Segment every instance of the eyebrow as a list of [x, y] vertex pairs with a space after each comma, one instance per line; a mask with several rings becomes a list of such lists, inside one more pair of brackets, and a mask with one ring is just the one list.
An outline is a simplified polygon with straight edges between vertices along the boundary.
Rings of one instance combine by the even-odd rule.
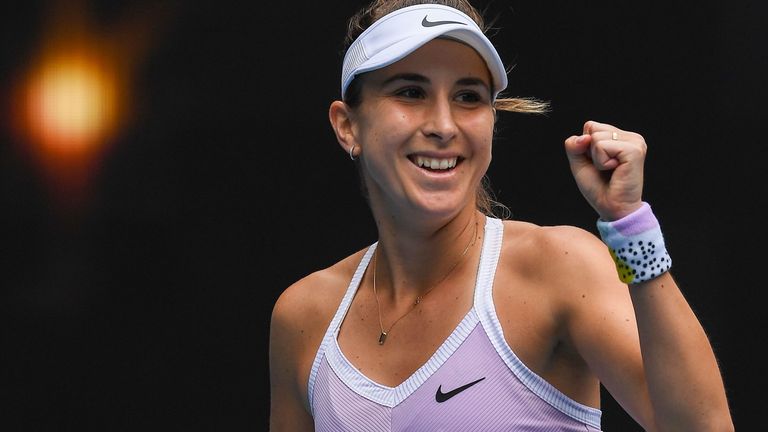
[[399, 73], [390, 77], [383, 81], [381, 85], [385, 86], [395, 81], [402, 80], [407, 81], [411, 81], [423, 83], [429, 83], [429, 79], [422, 75], [414, 73]]
[[488, 90], [491, 90], [486, 82], [479, 78], [469, 77], [465, 78], [462, 78], [457, 81], [457, 84], [464, 86], [480, 86]]
[[[426, 77], [416, 73], [398, 73], [388, 78], [381, 83], [382, 87], [399, 80], [409, 81], [421, 83], [428, 83], [431, 81]], [[463, 86], [480, 86], [490, 91], [488, 84], [480, 78], [470, 77], [458, 79], [457, 84]]]

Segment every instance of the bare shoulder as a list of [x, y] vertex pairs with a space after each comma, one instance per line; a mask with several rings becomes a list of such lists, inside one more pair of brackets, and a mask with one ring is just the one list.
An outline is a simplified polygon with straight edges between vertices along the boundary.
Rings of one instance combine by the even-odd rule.
[[[504, 260], [506, 264], [513, 265], [523, 271], [539, 273], [544, 272], [553, 277], [576, 277], [580, 274], [596, 272], [600, 274], [606, 274], [603, 270], [607, 263], [609, 270], [613, 264], [606, 247], [596, 235], [582, 228], [568, 225], [548, 226], [541, 226], [526, 222], [512, 221], [505, 221], [503, 249], [504, 255], [513, 259]], [[614, 275], [611, 269], [608, 274]]]
[[301, 334], [309, 336], [319, 333], [323, 334], [328, 324], [332, 318], [344, 294], [354, 272], [365, 250], [361, 250], [350, 256], [327, 268], [316, 271], [302, 278], [291, 285], [282, 292], [275, 303], [272, 313], [272, 326], [279, 330], [292, 332], [295, 337]]
[[544, 304], [542, 312], [549, 311], [556, 321], [552, 324], [562, 328], [572, 343], [577, 339], [591, 337], [596, 340], [595, 333], [606, 330], [609, 321], [623, 332], [636, 333], [634, 313], [627, 286], [619, 280], [614, 262], [607, 247], [598, 236], [582, 228], [571, 226], [544, 226], [515, 222], [506, 222], [505, 227], [503, 254], [499, 264], [505, 280], [515, 282], [501, 287], [502, 290], [514, 290], [515, 295], [520, 293], [532, 303]]
[[[281, 293], [273, 307], [270, 326], [269, 347], [270, 368], [273, 408], [281, 412], [292, 406], [304, 406], [306, 411], [307, 391], [307, 384], [312, 363], [327, 328], [348, 286], [354, 272], [365, 250], [361, 250], [327, 268], [311, 273], [292, 284]], [[292, 414], [286, 416], [275, 414], [275, 418], [290, 418], [297, 415], [295, 409]]]
[[515, 275], [513, 280], [536, 291], [536, 294], [554, 302], [552, 306], [559, 307], [561, 312], [565, 312], [564, 308], [581, 307], [585, 306], [585, 299], [589, 303], [602, 299], [608, 301], [615, 296], [610, 291], [622, 292], [626, 291], [617, 276], [615, 266], [607, 248], [596, 235], [582, 228], [567, 225], [551, 226], [541, 226], [524, 222], [506, 221], [500, 269], [508, 275]]

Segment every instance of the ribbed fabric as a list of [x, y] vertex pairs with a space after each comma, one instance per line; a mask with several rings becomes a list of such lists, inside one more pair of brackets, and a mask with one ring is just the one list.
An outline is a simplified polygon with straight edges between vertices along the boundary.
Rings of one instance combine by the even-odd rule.
[[[503, 224], [499, 219], [486, 218], [485, 235], [477, 277], [473, 307], [443, 344], [424, 365], [397, 387], [390, 387], [374, 382], [358, 371], [343, 355], [336, 340], [339, 328], [375, 248], [375, 243], [364, 255], [316, 356], [310, 375], [308, 393], [317, 431], [460, 431], [464, 432], [481, 431], [598, 431], [600, 427], [600, 411], [573, 401], [531, 371], [519, 360], [506, 343], [492, 301], [492, 286], [503, 235]], [[473, 382], [475, 383], [440, 403], [436, 397], [437, 392], [447, 393]]]
[[374, 382], [358, 371], [344, 356], [335, 340], [326, 352], [328, 363], [337, 375], [349, 388], [353, 388], [362, 396], [378, 404], [388, 407], [394, 407], [398, 405], [420, 387], [454, 353], [474, 328], [478, 321], [476, 313], [472, 309], [460, 323], [449, 337], [427, 362], [407, 379], [396, 387], [390, 387]]
[[391, 409], [375, 403], [361, 403], [359, 394], [351, 391], [334, 373], [330, 367], [321, 367], [314, 383], [323, 391], [317, 391], [313, 405], [317, 405], [314, 415], [316, 431], [354, 432], [367, 431], [391, 431]]
[[[308, 399], [312, 402], [314, 395], [315, 381], [321, 361], [328, 345], [336, 345], [336, 338], [342, 321], [350, 305], [364, 274], [368, 264], [377, 246], [377, 242], [368, 248], [356, 270], [341, 303], [328, 327], [314, 360], [310, 373], [308, 385]], [[310, 409], [314, 415], [314, 405], [310, 403]]]

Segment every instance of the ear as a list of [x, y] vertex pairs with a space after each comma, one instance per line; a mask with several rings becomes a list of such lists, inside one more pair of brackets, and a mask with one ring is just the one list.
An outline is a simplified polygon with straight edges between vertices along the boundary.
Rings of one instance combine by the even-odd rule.
[[329, 119], [339, 144], [347, 154], [350, 154], [350, 150], [354, 151], [353, 147], [357, 146], [359, 152], [359, 146], [353, 128], [352, 112], [349, 106], [342, 101], [336, 100], [330, 105], [329, 112]]

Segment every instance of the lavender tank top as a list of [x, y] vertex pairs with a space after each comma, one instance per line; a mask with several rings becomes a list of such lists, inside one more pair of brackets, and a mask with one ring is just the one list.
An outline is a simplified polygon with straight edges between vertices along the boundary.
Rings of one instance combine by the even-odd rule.
[[420, 431], [542, 431], [599, 431], [601, 411], [581, 404], [569, 398], [526, 367], [517, 357], [506, 342], [492, 301], [492, 287], [503, 236], [502, 220], [486, 217], [484, 238], [474, 294], [473, 307], [429, 360], [397, 387], [383, 386], [362, 374], [345, 357], [337, 342], [339, 329], [377, 244], [371, 245], [364, 255], [319, 348], [311, 369], [308, 385], [309, 404], [317, 431], [349, 432]]

